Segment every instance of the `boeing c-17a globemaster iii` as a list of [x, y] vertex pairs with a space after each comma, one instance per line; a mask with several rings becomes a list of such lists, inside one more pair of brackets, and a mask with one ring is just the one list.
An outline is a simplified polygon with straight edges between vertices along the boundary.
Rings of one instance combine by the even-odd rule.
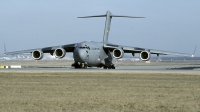
[[71, 65], [76, 68], [98, 67], [102, 67], [105, 69], [115, 69], [115, 65], [112, 62], [113, 58], [119, 59], [123, 57], [124, 53], [130, 53], [134, 56], [135, 53], [139, 53], [140, 57], [140, 59], [144, 61], [148, 61], [151, 57], [151, 54], [162, 55], [166, 55], [171, 54], [169, 55], [186, 56], [194, 56], [190, 54], [179, 53], [164, 51], [135, 47], [133, 47], [121, 45], [112, 44], [108, 42], [108, 36], [110, 31], [111, 19], [114, 17], [136, 18], [145, 18], [143, 17], [124, 16], [118, 15], [113, 15], [110, 11], [106, 11], [108, 12], [104, 15], [89, 16], [83, 17], [77, 17], [79, 18], [83, 18], [102, 17], [106, 17], [104, 33], [103, 38], [103, 42], [96, 42], [90, 41], [88, 42], [86, 41], [78, 43], [62, 45], [42, 48], [25, 50], [12, 52], [7, 52], [8, 55], [13, 54], [28, 53], [32, 53], [32, 56], [34, 60], [39, 60], [43, 58], [43, 53], [49, 53], [57, 58], [63, 58], [66, 54], [66, 52], [73, 52], [74, 63]]

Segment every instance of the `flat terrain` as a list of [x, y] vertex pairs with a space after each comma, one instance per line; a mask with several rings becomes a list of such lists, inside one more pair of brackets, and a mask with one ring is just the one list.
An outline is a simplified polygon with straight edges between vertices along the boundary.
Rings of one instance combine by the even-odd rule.
[[[163, 65], [161, 66], [176, 65], [200, 65], [200, 61], [165, 61], [165, 62], [163, 61], [146, 63], [145, 61], [138, 61], [134, 62], [128, 61], [113, 61], [113, 63], [119, 66], [156, 66]], [[71, 65], [74, 61], [57, 60], [51, 61], [45, 61], [41, 60], [37, 61], [31, 60], [33, 61], [0, 61], [0, 66], [2, 65], [6, 66], [10, 65], [14, 65], [31, 66], [71, 66]]]
[[150, 111], [154, 112], [157, 111], [165, 111], [196, 112], [200, 112], [200, 73], [187, 73], [178, 72], [180, 73], [172, 72], [168, 73], [166, 72], [162, 73], [152, 72], [126, 72], [102, 71], [98, 72], [90, 71], [85, 71], [79, 70], [78, 72], [62, 71], [63, 72], [55, 71], [15, 71], [17, 72], [9, 71], [0, 71], [0, 111], [13, 111], [17, 112], [30, 111], [36, 112], [40, 111], [45, 112], [45, 111], [49, 112], [54, 111], [58, 112], [79, 111], [105, 111], [109, 112], [124, 111], [128, 112], [135, 111], [144, 111], [145, 112]]
[[114, 62], [117, 66], [116, 65], [116, 69], [111, 69], [107, 70], [107, 69], [92, 67], [87, 68], [89, 69], [73, 69], [75, 68], [70, 65], [74, 62], [72, 61], [14, 61], [16, 62], [8, 61], [4, 61], [6, 62], [1, 62], [0, 65], [8, 66], [13, 65], [21, 65], [22, 67], [23, 68], [13, 69], [15, 68], [4, 69], [0, 69], [0, 71], [4, 71], [5, 72], [7, 71], [12, 72], [19, 71], [23, 72], [24, 71], [35, 72], [39, 71], [48, 72], [55, 72], [53, 71], [59, 72], [57, 71], [64, 72], [88, 72], [98, 72], [102, 71], [109, 72], [151, 72], [157, 72], [161, 73], [166, 72], [166, 73], [171, 72], [179, 72], [196, 73], [200, 73], [200, 61], [187, 61], [163, 62], [152, 62], [148, 63], [139, 61], [137, 62], [131, 62], [127, 61], [123, 62]]

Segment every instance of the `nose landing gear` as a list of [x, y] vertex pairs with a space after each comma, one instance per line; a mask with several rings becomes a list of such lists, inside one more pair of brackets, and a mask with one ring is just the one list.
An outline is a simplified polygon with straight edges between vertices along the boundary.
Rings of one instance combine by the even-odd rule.
[[75, 69], [80, 68], [87, 68], [88, 67], [87, 64], [78, 62], [79, 63], [73, 63], [71, 66], [75, 68]]

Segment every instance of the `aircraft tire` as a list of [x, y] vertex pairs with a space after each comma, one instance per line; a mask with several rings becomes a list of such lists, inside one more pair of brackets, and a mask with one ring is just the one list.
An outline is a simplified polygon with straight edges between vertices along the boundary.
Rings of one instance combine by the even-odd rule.
[[77, 63], [74, 64], [75, 69], [81, 68], [83, 66]]
[[88, 65], [84, 64], [83, 68], [87, 68], [87, 66]]

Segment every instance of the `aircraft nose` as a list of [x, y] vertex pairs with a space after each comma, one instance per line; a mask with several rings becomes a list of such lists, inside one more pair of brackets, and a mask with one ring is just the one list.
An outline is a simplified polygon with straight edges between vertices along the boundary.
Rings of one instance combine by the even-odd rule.
[[87, 56], [87, 52], [85, 50], [79, 49], [78, 52], [78, 56], [79, 54], [80, 61], [84, 62]]

